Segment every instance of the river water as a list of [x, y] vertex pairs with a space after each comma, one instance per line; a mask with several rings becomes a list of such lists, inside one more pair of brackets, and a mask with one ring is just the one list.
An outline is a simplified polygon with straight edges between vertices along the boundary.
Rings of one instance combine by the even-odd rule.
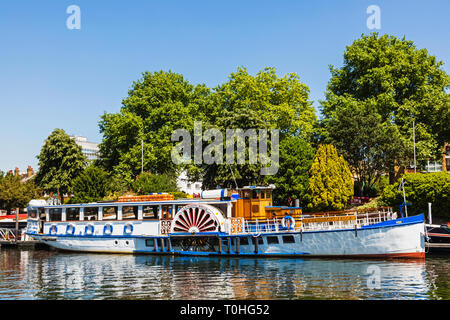
[[171, 299], [202, 300], [231, 299], [235, 300], [264, 299], [278, 300], [283, 299], [361, 300], [396, 299], [450, 300], [450, 255], [428, 255], [424, 261], [397, 260], [303, 259], [279, 258], [178, 257], [166, 256], [71, 253], [50, 250], [20, 250], [9, 248], [0, 248], [0, 300], [105, 300], [128, 299], [138, 300]]

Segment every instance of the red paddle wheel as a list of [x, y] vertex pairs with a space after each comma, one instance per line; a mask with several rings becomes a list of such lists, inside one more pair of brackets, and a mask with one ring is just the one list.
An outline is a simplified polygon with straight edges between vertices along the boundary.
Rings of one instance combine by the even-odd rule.
[[219, 231], [219, 226], [223, 224], [223, 215], [218, 209], [210, 205], [204, 204], [191, 204], [180, 209], [174, 217], [172, 223], [171, 232], [184, 232], [188, 233], [211, 232], [215, 232]]

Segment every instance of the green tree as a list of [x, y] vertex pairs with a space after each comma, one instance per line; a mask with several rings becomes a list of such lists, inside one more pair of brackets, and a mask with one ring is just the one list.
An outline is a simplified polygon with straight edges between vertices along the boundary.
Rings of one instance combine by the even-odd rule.
[[72, 182], [83, 170], [87, 162], [86, 158], [81, 151], [81, 147], [76, 144], [74, 140], [61, 129], [55, 129], [45, 141], [39, 155], [37, 156], [39, 169], [35, 177], [36, 184], [45, 190], [52, 192], [57, 192], [63, 203], [65, 194], [71, 191]]
[[[405, 39], [399, 39], [393, 36], [372, 33], [361, 37], [348, 46], [344, 54], [344, 65], [340, 68], [330, 67], [331, 76], [326, 93], [326, 100], [321, 102], [324, 119], [323, 123], [325, 130], [329, 135], [329, 142], [334, 144], [350, 159], [360, 158], [360, 162], [352, 160], [352, 167], [363, 171], [366, 164], [370, 162], [370, 171], [388, 168], [391, 184], [394, 180], [395, 167], [410, 164], [413, 156], [412, 123], [415, 122], [416, 145], [417, 159], [436, 158], [443, 143], [450, 140], [450, 107], [450, 98], [446, 91], [450, 84], [450, 77], [442, 68], [443, 63], [428, 53], [426, 49], [417, 49], [414, 43]], [[348, 124], [342, 120], [345, 114], [350, 115], [354, 112], [358, 115], [358, 128], [365, 124], [362, 118], [364, 112], [361, 108], [370, 108], [368, 123], [373, 123], [373, 134], [384, 141], [391, 139], [396, 146], [385, 151], [386, 144], [374, 145], [371, 140], [371, 129], [362, 135], [368, 139], [357, 138], [358, 133], [351, 128], [345, 135], [345, 128]], [[370, 144], [371, 150], [363, 155], [349, 156], [354, 153], [361, 153], [361, 149]], [[337, 126], [343, 126], [338, 135], [333, 133]], [[359, 139], [360, 147], [355, 146]], [[361, 177], [369, 175], [366, 171]]]
[[325, 137], [324, 141], [334, 145], [341, 153], [348, 162], [356, 178], [355, 186], [357, 194], [361, 196], [370, 196], [366, 193], [372, 192], [384, 173], [389, 172], [394, 164], [392, 160], [398, 157], [406, 157], [408, 152], [398, 129], [398, 127], [388, 121], [383, 121], [381, 115], [377, 113], [374, 105], [369, 102], [358, 102], [349, 98], [337, 97], [341, 100], [340, 107], [333, 114], [331, 118], [327, 119]]
[[305, 199], [309, 181], [309, 174], [308, 172], [312, 164], [315, 155], [315, 151], [308, 142], [301, 138], [296, 136], [288, 136], [280, 142], [280, 166], [276, 175], [268, 176], [265, 183], [274, 184], [276, 188], [273, 195], [274, 204], [283, 205], [287, 205], [289, 197], [293, 201], [299, 199], [302, 206], [306, 205]]
[[90, 165], [77, 177], [73, 181], [71, 190], [74, 196], [71, 200], [72, 203], [80, 203], [93, 202], [101, 200], [107, 196], [109, 189], [110, 180], [107, 172], [101, 168], [94, 166], [95, 165]]
[[[428, 212], [428, 203], [432, 203], [432, 216], [447, 222], [450, 217], [448, 208], [450, 207], [450, 175], [446, 172], [436, 172], [434, 173], [428, 173], [424, 174], [420, 173], [408, 173], [403, 176], [405, 183], [405, 190], [406, 202], [413, 204], [407, 208], [409, 216]], [[381, 196], [381, 200], [389, 206], [392, 206], [397, 213], [400, 206], [404, 201], [402, 188], [399, 188], [400, 180], [394, 184], [386, 186]]]
[[133, 189], [137, 194], [142, 195], [153, 193], [163, 192], [167, 193], [172, 192], [176, 192], [178, 191], [176, 179], [175, 177], [168, 174], [154, 174], [147, 172], [143, 172], [138, 176], [136, 180], [133, 184]]
[[7, 210], [8, 213], [10, 213], [12, 209], [18, 208], [22, 208], [26, 207], [30, 200], [39, 197], [40, 193], [39, 188], [35, 184], [33, 180], [29, 180], [22, 183], [20, 176], [15, 176], [11, 174], [7, 174], [5, 177], [2, 172], [0, 175], [0, 208]]
[[101, 155], [98, 164], [121, 179], [125, 180], [130, 186], [141, 171], [141, 145], [143, 141], [143, 170], [157, 173], [168, 173], [173, 174], [180, 168], [172, 162], [171, 153], [173, 143], [171, 139], [172, 132], [177, 129], [186, 129], [192, 131], [194, 120], [202, 120], [204, 111], [207, 107], [207, 98], [210, 90], [203, 85], [193, 86], [179, 74], [161, 71], [159, 72], [146, 72], [142, 74], [142, 78], [134, 82], [126, 98], [122, 100], [123, 105], [119, 113], [104, 113], [99, 124], [103, 139], [99, 147]]
[[[216, 87], [210, 95], [210, 104], [213, 108], [209, 119], [209, 123], [220, 130], [225, 140], [226, 129], [241, 129], [245, 131], [249, 129], [278, 129], [280, 133], [280, 141], [289, 136], [297, 136], [308, 140], [314, 131], [317, 121], [314, 108], [309, 100], [309, 88], [301, 82], [299, 76], [294, 73], [287, 74], [282, 77], [278, 77], [274, 68], [265, 68], [252, 77], [245, 68], [238, 68], [237, 72], [231, 73], [228, 82]], [[262, 165], [260, 160], [257, 164], [249, 164], [248, 147], [250, 142], [246, 141], [246, 164], [226, 164], [225, 157], [222, 164], [212, 164], [203, 166], [204, 171], [203, 184], [208, 187], [225, 186], [234, 186], [236, 180], [239, 186], [262, 183], [266, 177], [260, 175], [261, 167], [266, 165]]]
[[331, 145], [320, 145], [317, 151], [313, 162], [309, 172], [310, 174], [308, 190], [308, 202], [307, 209], [314, 211], [343, 210], [349, 203], [353, 195], [353, 183], [351, 173], [347, 163], [343, 157], [338, 155], [335, 147]]

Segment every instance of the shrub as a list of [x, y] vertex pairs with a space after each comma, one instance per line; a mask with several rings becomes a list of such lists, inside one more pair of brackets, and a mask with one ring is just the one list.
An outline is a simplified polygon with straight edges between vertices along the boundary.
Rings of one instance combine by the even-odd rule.
[[[413, 215], [423, 213], [427, 214], [428, 208], [428, 202], [432, 203], [432, 211], [433, 217], [440, 217], [446, 219], [450, 217], [449, 211], [450, 205], [450, 174], [445, 172], [437, 172], [435, 173], [416, 173], [406, 174], [402, 177], [405, 179], [405, 193], [407, 202], [412, 203], [408, 208], [408, 215]], [[400, 181], [392, 185], [388, 185], [384, 190], [381, 197], [382, 201], [391, 206], [396, 210], [403, 201], [403, 193], [402, 189], [398, 190]]]

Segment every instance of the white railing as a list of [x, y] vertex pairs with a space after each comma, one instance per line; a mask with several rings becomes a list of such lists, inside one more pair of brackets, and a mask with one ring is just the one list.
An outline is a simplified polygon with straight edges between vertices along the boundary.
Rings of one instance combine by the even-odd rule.
[[5, 241], [12, 241], [16, 240], [16, 235], [13, 229], [7, 228], [0, 228], [0, 240]]
[[[282, 226], [282, 218], [248, 220], [240, 219], [240, 226], [236, 229], [236, 220], [234, 222], [235, 229], [233, 229], [231, 220], [236, 218], [227, 219], [225, 232], [236, 234], [255, 234], [284, 231], [310, 231], [335, 230], [353, 228], [359, 228], [363, 226], [371, 225], [392, 219], [392, 209], [387, 210], [386, 209], [357, 214], [356, 210], [353, 214], [349, 213], [345, 215], [338, 215], [320, 216], [320, 218], [330, 218], [329, 221], [317, 222], [304, 222], [308, 220], [301, 218], [295, 218], [295, 228], [287, 229]], [[338, 221], [331, 221], [335, 218], [341, 218], [346, 216], [350, 220]]]

